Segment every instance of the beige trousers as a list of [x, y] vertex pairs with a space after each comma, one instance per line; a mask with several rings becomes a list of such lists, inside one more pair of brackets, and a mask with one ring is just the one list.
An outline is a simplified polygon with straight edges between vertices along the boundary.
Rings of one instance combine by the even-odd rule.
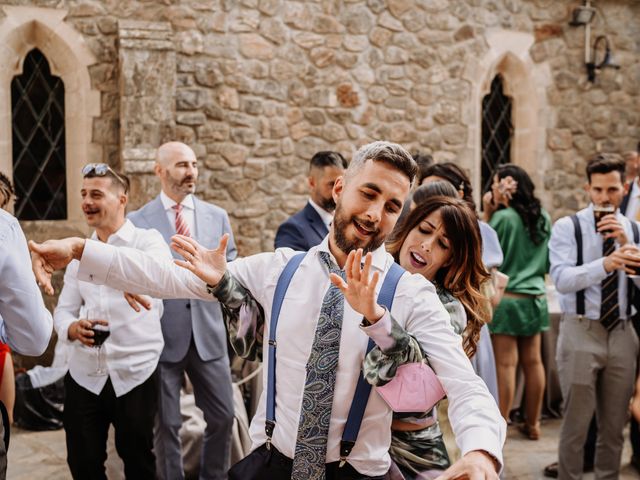
[[600, 480], [618, 479], [623, 442], [623, 429], [628, 416], [628, 408], [634, 385], [638, 352], [638, 338], [630, 322], [624, 321], [608, 333], [597, 320], [582, 319], [574, 315], [564, 315], [560, 325], [556, 360], [564, 402], [564, 414], [559, 443], [559, 480], [582, 479], [583, 448], [592, 416], [595, 410], [598, 427], [595, 462], [595, 479]]

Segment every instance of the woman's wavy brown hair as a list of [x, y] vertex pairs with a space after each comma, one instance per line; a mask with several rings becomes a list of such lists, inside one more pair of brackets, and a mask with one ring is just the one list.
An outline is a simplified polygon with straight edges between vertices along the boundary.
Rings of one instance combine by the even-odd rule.
[[490, 320], [490, 313], [488, 309], [488, 300], [480, 291], [480, 285], [491, 277], [482, 263], [480, 230], [476, 214], [464, 200], [442, 196], [430, 197], [419, 205], [394, 229], [385, 247], [398, 263], [400, 250], [409, 233], [433, 212], [439, 211], [450, 244], [451, 260], [436, 273], [435, 283], [446, 289], [463, 304], [467, 317], [467, 325], [463, 333], [463, 348], [469, 358], [475, 354], [482, 326]]

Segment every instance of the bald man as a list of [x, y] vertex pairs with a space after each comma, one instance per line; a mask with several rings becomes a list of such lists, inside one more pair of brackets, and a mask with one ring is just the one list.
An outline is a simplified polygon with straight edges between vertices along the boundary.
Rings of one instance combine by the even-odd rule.
[[[184, 479], [179, 432], [182, 422], [179, 397], [185, 371], [193, 384], [196, 404], [203, 412], [207, 425], [204, 435], [200, 466], [200, 479], [224, 479], [229, 466], [230, 442], [234, 410], [225, 328], [219, 304], [194, 300], [165, 300], [161, 323], [165, 344], [158, 367], [160, 384], [158, 411], [155, 434], [155, 450], [158, 476], [163, 480]], [[159, 147], [156, 157], [155, 172], [161, 183], [161, 192], [156, 198], [128, 216], [137, 227], [158, 229], [168, 244], [175, 233], [189, 235], [208, 248], [215, 248], [223, 235], [231, 232], [227, 211], [194, 197], [198, 174], [198, 161], [192, 149], [181, 142], [168, 142]], [[233, 260], [237, 254], [231, 235], [226, 260]]]

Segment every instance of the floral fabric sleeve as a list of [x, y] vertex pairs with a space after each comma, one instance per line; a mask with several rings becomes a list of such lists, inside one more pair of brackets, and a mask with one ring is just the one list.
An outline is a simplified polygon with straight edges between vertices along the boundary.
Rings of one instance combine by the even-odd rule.
[[[418, 341], [391, 317], [391, 327], [389, 335], [393, 341], [392, 347], [383, 349], [379, 346], [374, 347], [366, 356], [363, 363], [363, 369], [366, 380], [373, 386], [382, 386], [392, 380], [396, 373], [398, 366], [409, 363], [418, 362], [424, 359], [428, 359], [426, 354], [422, 349]], [[451, 323], [456, 333], [461, 335], [466, 325], [466, 315], [462, 304], [445, 289], [437, 288], [438, 295], [451, 318]]]
[[396, 373], [398, 366], [407, 363], [417, 362], [424, 358], [424, 355], [418, 341], [411, 335], [391, 317], [391, 329], [389, 334], [393, 342], [393, 346], [384, 350], [377, 346], [372, 349], [365, 357], [363, 364], [363, 370], [365, 378], [370, 385], [374, 386], [382, 386], [392, 380]]
[[220, 303], [230, 342], [233, 349], [240, 357], [250, 360], [262, 360], [264, 324], [265, 319], [263, 308], [245, 287], [227, 271], [216, 287], [208, 287], [210, 293], [217, 298]]

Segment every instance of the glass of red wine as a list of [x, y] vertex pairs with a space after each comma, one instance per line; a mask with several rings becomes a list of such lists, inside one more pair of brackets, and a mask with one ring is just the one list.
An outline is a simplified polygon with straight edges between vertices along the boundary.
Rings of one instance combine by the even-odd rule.
[[110, 334], [110, 327], [107, 325], [96, 319], [101, 317], [88, 311], [87, 313], [88, 319], [92, 324], [91, 328], [94, 333], [93, 338], [94, 342], [93, 346], [96, 350], [97, 354], [97, 369], [93, 372], [89, 373], [89, 376], [104, 376], [108, 374], [108, 372], [104, 364], [103, 365], [102, 346]]

